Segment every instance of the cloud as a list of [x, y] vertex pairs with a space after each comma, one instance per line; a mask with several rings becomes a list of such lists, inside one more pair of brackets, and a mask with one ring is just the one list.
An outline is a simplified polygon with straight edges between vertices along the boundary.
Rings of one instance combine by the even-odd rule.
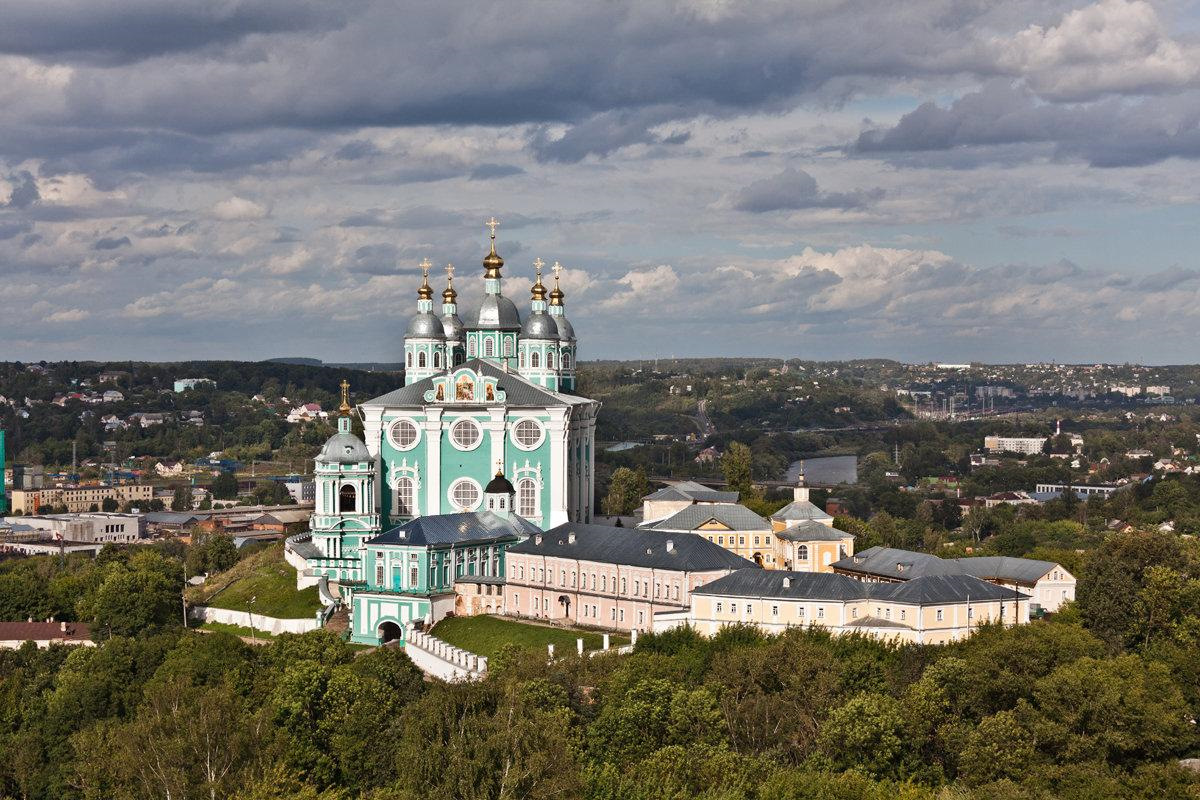
[[60, 309], [43, 317], [43, 321], [47, 323], [65, 323], [83, 321], [91, 316], [89, 311], [82, 309], [74, 308], [72, 309]]
[[794, 210], [818, 208], [847, 209], [858, 208], [883, 197], [883, 189], [845, 193], [834, 193], [821, 191], [815, 178], [805, 171], [789, 166], [777, 175], [752, 182], [739, 193], [734, 204], [736, 209], [753, 213], [761, 213], [780, 210]]
[[399, 258], [399, 250], [394, 244], [386, 243], [377, 243], [356, 248], [346, 267], [352, 272], [376, 275], [396, 274]]
[[524, 174], [525, 170], [519, 166], [508, 164], [503, 164], [483, 163], [472, 169], [469, 175], [470, 180], [486, 180]]
[[1152, 5], [1142, 1], [1104, 0], [1098, 3], [1066, 12], [1057, 26], [1031, 25], [1013, 36], [997, 36], [990, 42], [999, 66], [1025, 78], [1028, 85], [1042, 97], [1064, 100], [1087, 100], [1108, 93], [1145, 93], [1193, 85], [1200, 74], [1200, 48], [1175, 41], [1169, 36]]
[[9, 198], [4, 205], [11, 208], [25, 209], [40, 199], [40, 194], [36, 180], [29, 171], [21, 171], [8, 177], [11, 185]]
[[227, 221], [244, 221], [261, 219], [267, 216], [268, 212], [265, 206], [250, 200], [241, 197], [233, 196], [217, 202], [212, 208], [212, 213], [216, 218]]
[[661, 124], [678, 118], [684, 114], [679, 108], [671, 106], [658, 106], [633, 110], [624, 109], [602, 112], [570, 127], [558, 136], [553, 136], [547, 126], [538, 127], [529, 141], [536, 160], [544, 162], [576, 163], [591, 155], [605, 157], [620, 149], [636, 144], [682, 143], [687, 137], [671, 142], [650, 130]]
[[26, 220], [16, 220], [12, 221], [0, 220], [0, 241], [11, 239], [19, 235], [27, 233], [32, 230], [32, 223]]
[[93, 245], [93, 249], [98, 251], [115, 250], [124, 247], [128, 247], [132, 244], [129, 236], [122, 236], [120, 237], [103, 237], [97, 240]]

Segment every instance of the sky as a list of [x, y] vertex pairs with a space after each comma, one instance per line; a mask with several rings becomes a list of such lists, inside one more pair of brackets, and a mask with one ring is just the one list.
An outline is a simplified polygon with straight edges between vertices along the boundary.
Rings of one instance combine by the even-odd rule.
[[300, 355], [332, 361], [398, 361], [425, 257], [438, 291], [452, 262], [464, 320], [481, 293], [487, 217], [496, 216], [507, 294], [526, 310], [535, 259], [558, 263], [582, 359], [744, 355], [814, 359], [889, 358], [911, 361], [1196, 363], [1200, 358], [1200, 5], [1196, 2], [1008, 0], [866, 0], [400, 4], [373, 0], [4, 0], [0, 21], [0, 331], [6, 359], [257, 359]]

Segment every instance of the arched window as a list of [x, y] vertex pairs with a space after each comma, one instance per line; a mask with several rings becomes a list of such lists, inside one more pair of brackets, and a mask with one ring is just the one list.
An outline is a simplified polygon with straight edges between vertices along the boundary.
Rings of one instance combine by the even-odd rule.
[[806, 545], [800, 545], [797, 549], [797, 561], [807, 561], [809, 557], [808, 548]]
[[441, 368], [441, 357], [440, 352], [434, 352], [433, 359], [433, 364], [434, 368]]
[[550, 370], [555, 368], [555, 355], [553, 349], [547, 353], [547, 366]]
[[537, 505], [537, 484], [532, 478], [522, 478], [516, 483], [517, 507], [517, 512], [520, 516], [531, 518], [539, 516]]
[[494, 340], [490, 338], [484, 340], [484, 352], [483, 354], [485, 358], [490, 358], [495, 356]]
[[342, 486], [339, 492], [339, 513], [354, 513], [356, 510], [356, 487], [350, 483]]
[[539, 368], [540, 364], [539, 353], [535, 352], [530, 352], [530, 367], [534, 369]]
[[454, 354], [454, 365], [456, 366], [460, 365], [465, 362], [465, 358], [464, 354], [461, 349], [455, 347]]
[[524, 366], [524, 351], [520, 351], [518, 355], [518, 368], [523, 370]]
[[506, 338], [504, 342], [504, 357], [512, 357], [514, 353], [513, 352], [513, 340], [510, 338]]
[[563, 352], [562, 357], [562, 369], [569, 369], [570, 365], [571, 357], [569, 352]]
[[415, 484], [412, 478], [401, 477], [396, 482], [393, 498], [393, 513], [398, 516], [416, 516], [415, 491]]
[[839, 559], [843, 559], [847, 557], [847, 550], [845, 545], [839, 545]]
[[412, 368], [413, 364], [413, 355], [411, 351], [407, 353], [406, 359], [406, 363], [408, 368]]
[[473, 337], [467, 341], [467, 355], [470, 357], [474, 357], [476, 354], [476, 341]]
[[426, 368], [426, 353], [420, 352], [418, 355], [418, 368]]

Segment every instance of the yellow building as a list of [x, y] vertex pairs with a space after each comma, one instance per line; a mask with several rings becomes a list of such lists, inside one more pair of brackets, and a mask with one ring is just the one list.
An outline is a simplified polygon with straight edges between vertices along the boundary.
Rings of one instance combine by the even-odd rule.
[[744, 506], [729, 502], [717, 503], [697, 503], [685, 506], [664, 519], [642, 527], [667, 534], [684, 533], [694, 533], [762, 567], [773, 568], [778, 567], [775, 537], [768, 521]]
[[776, 547], [775, 563], [782, 569], [803, 572], [834, 572], [832, 564], [854, 554], [854, 535], [813, 520], [807, 520], [774, 532]]
[[11, 511], [29, 515], [34, 514], [47, 507], [66, 506], [69, 513], [81, 513], [91, 511], [93, 505], [101, 509], [104, 500], [110, 498], [115, 499], [122, 506], [130, 502], [148, 503], [153, 497], [153, 486], [146, 484], [125, 484], [116, 486], [98, 485], [24, 490], [15, 488], [11, 493]]
[[1029, 623], [1029, 595], [966, 575], [927, 576], [902, 583], [863, 582], [839, 574], [741, 569], [692, 591], [690, 614], [684, 619], [665, 620], [655, 631], [687, 622], [704, 635], [713, 635], [726, 625], [751, 624], [768, 633], [779, 633], [790, 627], [817, 626], [835, 634], [860, 633], [904, 642], [938, 644], [964, 638], [982, 623], [1001, 621], [1008, 625]]

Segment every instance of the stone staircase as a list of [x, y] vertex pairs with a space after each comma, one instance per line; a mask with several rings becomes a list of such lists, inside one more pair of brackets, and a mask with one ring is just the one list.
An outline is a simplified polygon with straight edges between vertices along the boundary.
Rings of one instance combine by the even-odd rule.
[[329, 617], [324, 626], [326, 630], [339, 636], [344, 636], [349, 630], [350, 622], [348, 609], [343, 605], [339, 605], [335, 612]]

